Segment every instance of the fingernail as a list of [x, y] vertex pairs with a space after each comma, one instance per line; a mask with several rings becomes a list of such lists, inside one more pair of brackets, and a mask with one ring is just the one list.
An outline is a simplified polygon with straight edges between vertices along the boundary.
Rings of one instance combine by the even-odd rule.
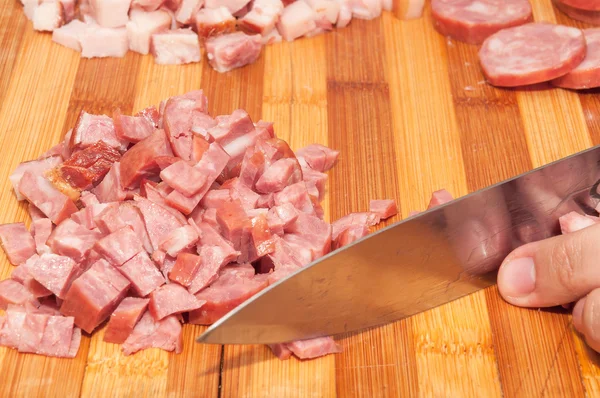
[[574, 328], [579, 332], [582, 332], [583, 318], [583, 310], [586, 298], [584, 297], [576, 303], [575, 307], [573, 308], [572, 319]]
[[518, 258], [502, 265], [499, 271], [498, 278], [498, 286], [503, 296], [513, 298], [521, 298], [530, 294], [535, 288], [535, 266], [532, 258], [524, 257], [526, 258]]

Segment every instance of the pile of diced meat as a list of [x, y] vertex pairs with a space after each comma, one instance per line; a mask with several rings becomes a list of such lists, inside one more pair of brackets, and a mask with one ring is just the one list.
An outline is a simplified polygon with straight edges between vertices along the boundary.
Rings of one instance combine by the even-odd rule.
[[[381, 16], [382, 10], [392, 10], [392, 0], [80, 0], [21, 0], [26, 15], [33, 23], [34, 29], [40, 31], [53, 31], [53, 41], [81, 52], [82, 57], [123, 57], [129, 50], [143, 54], [153, 53], [157, 64], [181, 64], [201, 61], [201, 44], [205, 49], [210, 65], [218, 71], [223, 72], [252, 63], [259, 57], [263, 45], [283, 40], [292, 41], [299, 38], [317, 35], [349, 24], [352, 18], [371, 19]], [[424, 0], [407, 0], [408, 8], [404, 18], [416, 18], [421, 16]]]
[[[178, 352], [182, 351], [182, 322], [204, 325], [212, 324], [254, 294], [322, 256], [367, 235], [370, 227], [398, 213], [394, 200], [372, 200], [369, 211], [350, 214], [330, 224], [324, 221], [320, 203], [324, 196], [328, 170], [335, 165], [339, 152], [314, 143], [295, 152], [283, 141], [276, 138], [272, 123], [261, 121], [254, 123], [244, 110], [235, 110], [232, 114], [213, 117], [207, 113], [208, 100], [200, 90], [165, 99], [158, 108], [149, 107], [130, 117], [115, 110], [112, 117], [81, 112], [73, 129], [66, 134], [64, 141], [33, 161], [20, 164], [10, 177], [17, 198], [28, 202], [31, 224], [29, 231], [23, 223], [0, 225], [0, 240], [13, 269], [11, 277], [0, 282], [0, 309], [7, 311], [0, 318], [0, 344], [26, 352], [72, 358], [77, 352], [82, 331], [92, 333], [106, 323], [104, 341], [121, 344], [126, 355], [151, 347]], [[321, 338], [271, 346], [279, 357], [311, 358], [340, 351], [332, 338]]]
[[[540, 22], [533, 22], [532, 8], [528, 0], [432, 0], [432, 16], [434, 25], [438, 32], [453, 39], [471, 44], [480, 45], [479, 60], [486, 80], [492, 85], [502, 87], [516, 87], [548, 82], [555, 86], [570, 89], [586, 89], [600, 87], [600, 28], [580, 29], [563, 25]], [[554, 0], [555, 6], [572, 18], [600, 24], [600, 2], [596, 0]]]

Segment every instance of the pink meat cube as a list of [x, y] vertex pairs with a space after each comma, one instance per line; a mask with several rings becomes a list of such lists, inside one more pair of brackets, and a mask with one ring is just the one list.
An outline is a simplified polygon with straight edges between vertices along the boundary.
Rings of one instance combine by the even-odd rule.
[[116, 28], [124, 26], [128, 20], [128, 14], [131, 4], [131, 0], [89, 0], [92, 10], [92, 15], [95, 21], [101, 26], [107, 28]]
[[39, 219], [46, 218], [46, 217], [43, 212], [42, 212], [36, 207], [30, 203], [27, 204], [28, 210], [28, 212], [32, 221], [35, 221]]
[[352, 15], [354, 18], [370, 20], [376, 18], [380, 16], [382, 12], [382, 0], [359, 0], [351, 2]]
[[332, 223], [332, 240], [337, 240], [338, 236], [346, 229], [354, 225], [363, 225], [369, 227], [376, 225], [380, 222], [380, 215], [376, 213], [370, 212], [363, 212], [359, 213], [351, 213], [339, 219]]
[[283, 158], [276, 161], [268, 167], [256, 183], [256, 190], [261, 193], [271, 193], [278, 192], [284, 189], [285, 187], [302, 181], [302, 172], [299, 164], [296, 159], [288, 158]]
[[0, 346], [4, 346], [18, 349], [22, 335], [22, 331], [24, 327], [26, 313], [24, 312], [13, 310], [8, 310], [6, 313], [6, 318], [3, 326], [0, 330]]
[[168, 210], [162, 206], [154, 203], [142, 197], [136, 196], [135, 198], [135, 203], [140, 210], [143, 217], [148, 235], [154, 249], [154, 250], [158, 250], [161, 244], [168, 236], [172, 231], [182, 226], [182, 222]]
[[237, 109], [230, 115], [222, 115], [216, 117], [217, 124], [208, 130], [208, 136], [222, 146], [254, 130], [254, 125], [248, 113], [241, 109]]
[[272, 232], [278, 235], [282, 236], [284, 233], [284, 229], [288, 228], [297, 219], [299, 212], [292, 204], [288, 203], [283, 205], [278, 206], [274, 206], [268, 210], [267, 216], [267, 220], [269, 228]]
[[89, 207], [93, 205], [98, 204], [100, 203], [96, 195], [88, 191], [85, 191], [81, 193], [80, 200], [84, 206], [85, 207]]
[[71, 199], [59, 191], [47, 180], [41, 176], [36, 176], [30, 172], [26, 172], [21, 179], [19, 186], [20, 193], [31, 203], [39, 209], [56, 224], [62, 221], [78, 210]]
[[296, 356], [301, 359], [310, 359], [336, 353], [340, 353], [341, 349], [331, 337], [322, 337], [313, 339], [297, 341], [286, 343], [286, 347]]
[[201, 58], [199, 41], [196, 33], [189, 29], [178, 29], [167, 31], [154, 33], [151, 37], [151, 51], [157, 64], [183, 64], [199, 62]]
[[317, 14], [305, 1], [296, 1], [285, 7], [282, 13], [277, 24], [278, 31], [286, 41], [292, 41], [301, 37], [311, 32], [317, 28], [316, 24]]
[[39, 31], [52, 31], [65, 23], [65, 17], [63, 5], [57, 1], [50, 2], [43, 2], [33, 10], [33, 29]]
[[142, 116], [133, 116], [123, 115], [116, 110], [113, 115], [113, 122], [115, 126], [115, 131], [118, 138], [124, 141], [135, 143], [139, 142], [149, 137], [153, 132], [155, 128], [151, 121]]
[[129, 43], [129, 49], [142, 54], [148, 54], [150, 50], [151, 37], [155, 33], [168, 30], [171, 25], [171, 17], [166, 10], [159, 10], [147, 12], [139, 9], [132, 9], [130, 13], [130, 19], [126, 26]]
[[318, 144], [312, 144], [297, 151], [296, 155], [303, 158], [310, 167], [315, 170], [321, 172], [325, 172], [331, 169], [335, 164], [340, 152]]
[[183, 287], [175, 283], [169, 283], [158, 288], [151, 293], [150, 296], [149, 310], [155, 320], [160, 320], [170, 315], [196, 310], [200, 308], [204, 304], [204, 300], [198, 300], [195, 296], [191, 294]]
[[149, 348], [159, 348], [168, 351], [173, 351], [176, 353], [182, 353], [182, 326], [176, 316], [169, 316], [156, 322], [148, 310], [136, 325], [133, 331], [123, 344], [122, 348], [124, 355], [130, 355], [141, 350]]
[[111, 118], [105, 115], [92, 115], [82, 110], [79, 115], [69, 143], [71, 149], [85, 149], [95, 144], [99, 141], [103, 141], [107, 145], [113, 148], [121, 150], [125, 150], [128, 142], [120, 141], [116, 135], [114, 124]]
[[93, 190], [93, 192], [101, 203], [116, 202], [125, 200], [127, 195], [120, 183], [120, 162], [114, 162], [109, 171], [102, 180]]
[[41, 255], [35, 263], [29, 267], [28, 271], [34, 279], [59, 298], [63, 299], [74, 278], [76, 278], [79, 270], [76, 263], [70, 258], [65, 256], [61, 256], [51, 253], [46, 253]]
[[234, 14], [243, 9], [251, 0], [205, 0], [205, 7], [212, 9], [217, 8], [223, 6], [227, 8], [232, 14]]
[[99, 240], [94, 246], [94, 250], [103, 256], [114, 266], [119, 267], [136, 255], [144, 250], [143, 245], [136, 234], [130, 226], [126, 226]]
[[191, 225], [186, 225], [172, 231], [167, 237], [159, 246], [160, 249], [168, 253], [172, 257], [177, 257], [180, 252], [195, 245], [199, 241], [199, 237], [195, 229]]
[[267, 275], [254, 275], [255, 271], [251, 265], [247, 264], [244, 265], [224, 267], [219, 273], [219, 278], [208, 287], [196, 294], [196, 298], [206, 302], [200, 309], [190, 312], [189, 317], [189, 323], [194, 324], [209, 325], [214, 323], [240, 304], [252, 296], [268, 286]]
[[77, 355], [80, 346], [81, 340], [81, 329], [77, 327], [75, 327], [72, 334], [71, 344], [69, 350], [68, 355], [65, 357], [70, 358], [75, 358]]
[[139, 296], [144, 297], [165, 283], [165, 278], [145, 252], [140, 252], [124, 264], [118, 270], [132, 283], [132, 288]]
[[22, 353], [36, 353], [42, 342], [46, 325], [50, 316], [45, 314], [26, 314], [22, 329], [19, 331], [20, 335], [18, 351]]
[[63, 315], [68, 316], [73, 316], [75, 319], [75, 324], [86, 332], [90, 333], [114, 311], [125, 296], [130, 286], [129, 281], [124, 277], [113, 267], [104, 260], [99, 260], [88, 270], [73, 282], [65, 297], [60, 310]]
[[352, 225], [343, 230], [332, 243], [332, 249], [336, 250], [342, 247], [350, 244], [368, 235], [370, 231], [366, 225]]
[[444, 189], [433, 192], [432, 197], [428, 206], [428, 209], [447, 203], [453, 200], [452, 196], [447, 190]]
[[600, 222], [599, 218], [586, 215], [582, 215], [574, 211], [564, 215], [559, 218], [559, 223], [563, 234], [572, 233], [585, 228], [591, 226]]
[[175, 264], [168, 274], [170, 280], [178, 283], [183, 286], [187, 287], [190, 285], [203, 263], [203, 259], [199, 256], [191, 253], [180, 253], [177, 257]]
[[200, 203], [204, 208], [216, 208], [220, 206], [224, 202], [232, 200], [229, 189], [214, 189], [207, 192]]
[[242, 237], [242, 234], [245, 228], [251, 228], [251, 221], [242, 206], [240, 201], [225, 202], [221, 207], [217, 209], [217, 219], [223, 235], [227, 240], [231, 241], [236, 250], [240, 250]]
[[[66, 358], [71, 357], [70, 354], [73, 340], [74, 326], [74, 317], [53, 316], [49, 316], [46, 323], [41, 341], [39, 345], [36, 349], [35, 353], [53, 357], [61, 357]], [[26, 316], [29, 317], [31, 313]]]
[[106, 57], [110, 57], [121, 58], [125, 56], [128, 50], [128, 42], [127, 31], [125, 27], [115, 28], [108, 28], [96, 25], [89, 25], [80, 38], [81, 48], [82, 46], [81, 56], [85, 58]]
[[225, 7], [212, 8], [214, 9], [207, 8], [203, 8], [198, 11], [195, 16], [195, 19], [198, 35], [201, 39], [205, 39], [209, 37], [216, 36], [221, 34], [233, 32], [235, 30], [236, 20], [229, 10]]
[[281, 360], [286, 360], [290, 358], [292, 354], [292, 351], [288, 349], [286, 344], [284, 343], [278, 343], [274, 344], [269, 344], [268, 346], [271, 350], [275, 356], [276, 356]]
[[182, 0], [181, 4], [175, 13], [175, 19], [179, 24], [186, 25], [190, 25], [193, 21], [194, 16], [203, 5], [205, 0]]
[[103, 235], [97, 230], [90, 230], [70, 219], [68, 219], [57, 226], [47, 240], [47, 244], [54, 253], [73, 258], [77, 262], [81, 262], [94, 245]]
[[198, 193], [206, 184], [206, 176], [198, 169], [189, 165], [187, 161], [180, 160], [161, 171], [160, 176], [162, 180], [163, 180], [173, 188], [187, 196], [190, 197]]
[[288, 203], [293, 205], [294, 207], [302, 212], [309, 214], [314, 214], [315, 210], [304, 182], [300, 182], [295, 184], [287, 186], [281, 191], [274, 194], [274, 201], [275, 205], [283, 205]]
[[35, 254], [36, 244], [30, 232], [26, 230], [25, 223], [20, 223], [4, 224], [0, 225], [0, 243], [8, 258], [11, 264], [15, 265], [19, 265], [23, 263], [28, 259]]
[[155, 158], [161, 156], [172, 156], [173, 154], [167, 136], [163, 130], [155, 130], [152, 135], [136, 144], [125, 153], [121, 159], [121, 184], [125, 189], [138, 187], [141, 179], [154, 173], [158, 174], [160, 171], [156, 163]]
[[25, 200], [25, 197], [20, 193], [19, 188], [20, 183], [23, 176], [26, 172], [30, 172], [35, 176], [43, 176], [45, 172], [52, 169], [62, 163], [62, 156], [50, 156], [43, 159], [20, 163], [9, 177], [16, 196], [19, 201]]
[[105, 342], [120, 344], [124, 343], [131, 334], [135, 326], [145, 312], [148, 306], [149, 299], [130, 297], [126, 297], [119, 305], [115, 311], [111, 316], [106, 329], [104, 337]]
[[278, 19], [284, 8], [284, 6], [281, 0], [255, 0], [251, 10], [238, 21], [244, 31], [261, 34], [263, 36], [269, 33], [273, 30]]
[[337, 1], [331, 0], [304, 0], [310, 5], [312, 9], [316, 12], [317, 16], [316, 22], [317, 26], [317, 30], [331, 30], [338, 19], [340, 11], [340, 5]]
[[0, 309], [6, 310], [9, 304], [18, 305], [24, 305], [28, 302], [35, 302], [35, 297], [20, 283], [15, 280], [11, 279], [6, 279], [1, 281], [0, 282]]
[[242, 32], [236, 32], [208, 38], [205, 43], [209, 64], [218, 72], [223, 73], [255, 62], [260, 55], [262, 48], [261, 35], [255, 35], [249, 36]]
[[[38, 255], [34, 255], [23, 264], [15, 268], [11, 274], [11, 279], [12, 279], [22, 284], [27, 290], [30, 293], [36, 298], [41, 298], [53, 295], [53, 293], [35, 280], [29, 271], [32, 266], [38, 261], [39, 257]], [[26, 301], [25, 304], [18, 304], [27, 306], [31, 303], [40, 304], [35, 301]]]
[[369, 211], [378, 214], [382, 220], [389, 218], [397, 214], [398, 212], [397, 206], [395, 200], [371, 200], [370, 202]]

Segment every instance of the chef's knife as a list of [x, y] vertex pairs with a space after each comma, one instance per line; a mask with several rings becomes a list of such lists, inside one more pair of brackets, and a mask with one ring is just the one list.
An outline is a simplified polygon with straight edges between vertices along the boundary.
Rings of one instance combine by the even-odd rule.
[[219, 320], [198, 338], [198, 342], [217, 344], [269, 344], [353, 332], [399, 320], [457, 299], [494, 284], [496, 270], [509, 252], [522, 244], [554, 236], [560, 232], [558, 217], [571, 211], [597, 215], [594, 209], [598, 201], [596, 191], [600, 174], [600, 145], [471, 194], [394, 224], [321, 258], [254, 296]]

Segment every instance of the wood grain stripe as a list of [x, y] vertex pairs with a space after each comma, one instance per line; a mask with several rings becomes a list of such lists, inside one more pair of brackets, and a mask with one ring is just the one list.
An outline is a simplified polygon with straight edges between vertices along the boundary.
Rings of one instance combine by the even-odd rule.
[[21, 49], [21, 44], [23, 40], [25, 29], [29, 28], [27, 21], [22, 11], [21, 5], [16, 1], [8, 1], [0, 7], [0, 96], [0, 109], [12, 76], [14, 66], [17, 59], [18, 53]]

